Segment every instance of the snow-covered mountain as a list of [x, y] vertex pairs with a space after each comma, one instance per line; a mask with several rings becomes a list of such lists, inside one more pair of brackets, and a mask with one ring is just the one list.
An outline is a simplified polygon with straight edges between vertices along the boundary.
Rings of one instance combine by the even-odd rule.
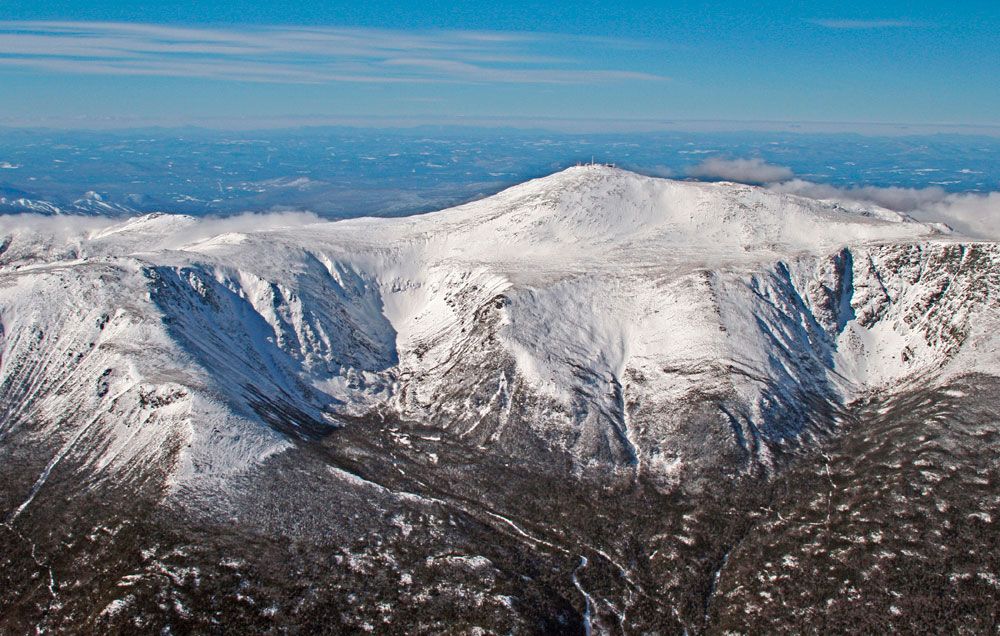
[[[298, 434], [315, 434], [340, 416], [373, 413], [432, 423], [452, 435], [511, 448], [526, 443], [570, 452], [581, 466], [598, 465], [678, 477], [692, 459], [686, 446], [711, 434], [719, 452], [747, 452], [767, 465], [771, 447], [832, 427], [840, 407], [863, 393], [944, 373], [998, 369], [995, 320], [1000, 253], [995, 245], [967, 242], [883, 209], [850, 210], [741, 185], [666, 181], [599, 166], [584, 166], [524, 184], [485, 200], [433, 214], [402, 219], [363, 219], [254, 232], [205, 235], [194, 218], [163, 215], [142, 217], [60, 242], [16, 231], [6, 239], [3, 263], [4, 384], [7, 428], [23, 417], [65, 411], [67, 402], [85, 410], [84, 420], [106, 421], [113, 443], [96, 460], [102, 465], [128, 460], [142, 448], [162, 448], [163, 426], [149, 439], [131, 424], [150, 415], [176, 419], [175, 434], [187, 441], [184, 478], [243, 467], [287, 444], [283, 436], [247, 422], [287, 418]], [[220, 420], [241, 431], [239, 445], [211, 438], [195, 423]], [[113, 404], [130, 406], [112, 422], [107, 413]], [[692, 417], [704, 422], [693, 435], [683, 430]]]
[[20, 214], [27, 213], [56, 216], [65, 215], [81, 215], [123, 217], [133, 216], [137, 213], [134, 209], [122, 204], [105, 200], [101, 194], [90, 190], [80, 197], [63, 203], [59, 203], [35, 197], [28, 193], [18, 190], [0, 187], [0, 214]]
[[[5, 219], [0, 258], [0, 438], [46, 449], [10, 493], [8, 524], [25, 512], [60, 463], [71, 457], [89, 481], [163, 480], [166, 500], [181, 501], [193, 493], [210, 502], [231, 499], [234, 485], [289, 452], [345, 426], [359, 436], [376, 422], [419, 425], [425, 439], [551, 468], [569, 478], [648, 483], [663, 495], [696, 488], [723, 475], [775, 474], [787, 456], [800, 455], [858, 419], [856, 405], [921, 388], [941, 387], [970, 374], [1000, 375], [1000, 245], [969, 240], [882, 208], [840, 206], [731, 183], [706, 184], [650, 178], [603, 166], [581, 166], [520, 185], [478, 202], [416, 217], [246, 227], [173, 215], [154, 215], [73, 228]], [[392, 440], [410, 447], [413, 434], [395, 432]], [[436, 451], [427, 450], [428, 461], [450, 471]]]

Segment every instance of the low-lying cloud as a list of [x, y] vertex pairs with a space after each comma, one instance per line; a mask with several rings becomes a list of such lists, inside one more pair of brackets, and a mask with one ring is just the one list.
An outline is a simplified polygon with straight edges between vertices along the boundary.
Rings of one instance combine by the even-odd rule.
[[122, 222], [122, 219], [114, 219], [107, 217], [94, 217], [74, 215], [45, 215], [27, 214], [0, 215], [0, 242], [7, 236], [12, 234], [33, 233], [63, 241], [74, 239], [81, 239]]
[[788, 181], [768, 185], [770, 190], [818, 199], [870, 203], [912, 216], [918, 220], [929, 222], [943, 222], [960, 232], [973, 237], [1000, 241], [1000, 192], [980, 193], [949, 193], [940, 187], [914, 188], [868, 186], [843, 188], [796, 179]]
[[939, 187], [916, 188], [864, 186], [842, 187], [795, 178], [793, 170], [786, 166], [769, 163], [760, 158], [740, 159], [717, 158], [710, 158], [688, 170], [689, 176], [708, 179], [720, 179], [745, 183], [765, 185], [769, 190], [820, 200], [829, 200], [872, 204], [909, 215], [920, 221], [945, 223], [959, 232], [974, 238], [1000, 240], [1000, 192], [980, 193], [950, 193]]
[[92, 242], [115, 243], [115, 237], [134, 231], [134, 235], [122, 245], [131, 250], [180, 249], [227, 233], [247, 233], [272, 231], [331, 221], [325, 220], [310, 212], [290, 212], [248, 213], [226, 217], [207, 217], [195, 218], [182, 215], [164, 215], [154, 218], [137, 217], [132, 219], [112, 218], [99, 216], [26, 214], [0, 215], [0, 243], [7, 237], [18, 236], [42, 244], [85, 245]]
[[947, 193], [943, 188], [937, 187], [920, 188], [857, 186], [844, 188], [795, 178], [779, 183], [774, 183], [769, 186], [772, 190], [818, 199], [835, 199], [874, 203], [880, 206], [897, 211], [908, 212], [940, 202], [947, 197]]
[[693, 167], [688, 170], [689, 175], [696, 178], [717, 179], [755, 184], [762, 184], [783, 181], [792, 177], [794, 173], [789, 167], [767, 163], [762, 158], [739, 159], [727, 159], [716, 157], [712, 157]]

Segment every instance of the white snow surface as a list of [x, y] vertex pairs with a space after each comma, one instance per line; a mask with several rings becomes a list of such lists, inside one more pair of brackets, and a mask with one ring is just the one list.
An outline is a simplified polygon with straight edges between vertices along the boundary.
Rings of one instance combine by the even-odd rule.
[[[11, 217], [0, 220], [0, 380], [7, 411], [0, 436], [27, 418], [48, 418], [57, 437], [79, 445], [81, 426], [93, 426], [92, 461], [101, 469], [122, 469], [179, 448], [170, 470], [172, 484], [235, 473], [290, 445], [289, 436], [346, 416], [393, 412], [486, 445], [529, 434], [577, 458], [581, 466], [624, 466], [677, 480], [688, 458], [686, 421], [708, 397], [724, 405], [716, 417], [735, 445], [768, 462], [765, 441], [808, 435], [815, 413], [803, 404], [812, 399], [840, 405], [865, 393], [968, 372], [999, 372], [1000, 249], [995, 244], [969, 241], [886, 209], [821, 202], [739, 184], [682, 182], [646, 177], [604, 166], [580, 166], [517, 186], [483, 200], [431, 214], [391, 219], [364, 218], [328, 223], [301, 215], [258, 222], [210, 220], [161, 213], [118, 222], [99, 220], [70, 224]], [[293, 427], [283, 433], [265, 426], [262, 411], [292, 414]]]

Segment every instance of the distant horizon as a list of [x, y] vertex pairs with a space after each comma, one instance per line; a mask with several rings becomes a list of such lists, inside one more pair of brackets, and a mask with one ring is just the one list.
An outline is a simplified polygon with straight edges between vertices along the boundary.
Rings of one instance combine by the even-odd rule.
[[979, 134], [968, 128], [950, 131], [897, 128], [859, 133], [856, 129], [822, 132], [794, 128], [776, 132], [770, 124], [749, 132], [745, 123], [709, 132], [691, 132], [676, 128], [648, 132], [615, 132], [606, 125], [591, 133], [539, 129], [552, 122], [535, 120], [535, 128], [518, 128], [493, 122], [493, 127], [437, 123], [404, 128], [332, 126], [231, 130], [200, 128], [123, 128], [100, 130], [8, 130], [0, 135], [0, 214], [28, 211], [117, 215], [166, 210], [198, 216], [259, 211], [302, 210], [328, 217], [402, 215], [440, 209], [490, 195], [506, 187], [590, 160], [653, 176], [754, 183], [814, 197], [872, 201], [903, 212], [946, 204], [984, 227], [995, 222], [1000, 189], [1000, 136]]
[[554, 118], [540, 117], [517, 119], [498, 117], [384, 117], [348, 116], [340, 117], [306, 116], [293, 119], [281, 118], [265, 118], [245, 119], [224, 117], [189, 121], [109, 119], [26, 121], [0, 117], [0, 130], [14, 131], [119, 132], [154, 130], [199, 130], [213, 132], [289, 131], [315, 129], [354, 129], [370, 131], [402, 132], [427, 128], [465, 130], [507, 130], [555, 134], [630, 134], [678, 132], [694, 134], [741, 133], [820, 134], [898, 137], [904, 136], [958, 135], [1000, 137], [1000, 124], [872, 122], [787, 120], [728, 120], [665, 118], [633, 119]]

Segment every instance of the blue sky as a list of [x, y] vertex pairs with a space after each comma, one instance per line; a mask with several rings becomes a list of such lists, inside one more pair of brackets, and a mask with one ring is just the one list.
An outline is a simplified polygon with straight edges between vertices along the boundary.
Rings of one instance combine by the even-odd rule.
[[503, 123], [544, 126], [554, 121], [635, 121], [637, 126], [676, 120], [886, 123], [974, 126], [1000, 126], [1000, 2], [556, 2], [233, 2], [161, 2], [5, 0], [0, 6], [0, 125], [102, 126], [159, 124], [176, 125], [291, 125], [299, 123]]

